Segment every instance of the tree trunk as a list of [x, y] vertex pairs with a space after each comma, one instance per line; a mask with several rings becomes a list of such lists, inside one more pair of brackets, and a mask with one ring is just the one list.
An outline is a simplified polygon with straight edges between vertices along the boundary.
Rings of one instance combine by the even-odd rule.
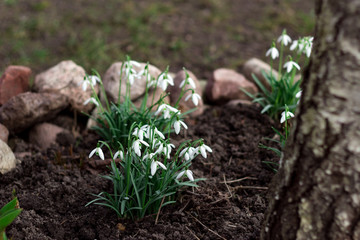
[[317, 22], [313, 54], [308, 68], [304, 75], [302, 98], [293, 127], [284, 152], [284, 156], [278, 173], [272, 183], [273, 195], [270, 199], [261, 236], [262, 240], [291, 239], [338, 239], [342, 240], [353, 239], [360, 239], [360, 0], [316, 0]]

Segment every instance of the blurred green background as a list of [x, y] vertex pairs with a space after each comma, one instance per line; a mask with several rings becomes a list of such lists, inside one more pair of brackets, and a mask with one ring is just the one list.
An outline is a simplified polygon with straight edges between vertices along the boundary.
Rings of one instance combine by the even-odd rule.
[[150, 63], [164, 70], [168, 64], [174, 73], [184, 67], [192, 71], [200, 78], [208, 78], [213, 70], [220, 67], [239, 69], [244, 62], [252, 57], [265, 58], [265, 52], [270, 46], [273, 39], [278, 37], [285, 27], [293, 39], [300, 36], [313, 35], [315, 23], [313, 0], [171, 0], [165, 1], [143, 0], [0, 0], [0, 73], [9, 65], [25, 65], [31, 67], [35, 74], [39, 73], [63, 60], [71, 59], [89, 71], [94, 68], [102, 75], [113, 62], [123, 60], [127, 54], [134, 60]]

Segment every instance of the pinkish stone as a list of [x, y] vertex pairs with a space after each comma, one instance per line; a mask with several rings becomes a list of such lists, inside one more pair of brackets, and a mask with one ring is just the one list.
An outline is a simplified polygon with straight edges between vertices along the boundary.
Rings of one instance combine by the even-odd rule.
[[247, 91], [252, 94], [256, 94], [258, 91], [257, 87], [251, 82], [246, 79], [242, 74], [240, 74], [233, 70], [229, 69], [222, 68], [214, 71], [212, 79], [210, 79], [206, 87], [206, 95], [208, 100], [214, 103], [222, 104], [234, 99], [251, 100], [241, 89], [245, 89]]
[[29, 90], [29, 80], [31, 73], [31, 69], [27, 67], [21, 66], [10, 66], [8, 67], [7, 67], [3, 75], [1, 76], [0, 81], [0, 105], [3, 105], [6, 101], [12, 97]]
[[8, 142], [9, 131], [8, 130], [5, 126], [0, 123], [0, 139], [6, 143]]
[[65, 132], [69, 132], [69, 131], [56, 125], [48, 123], [41, 123], [36, 125], [30, 130], [29, 135], [29, 141], [33, 144], [34, 144], [44, 150], [48, 148], [53, 144], [56, 144], [57, 136], [59, 134]]
[[[194, 117], [202, 114], [204, 110], [203, 107], [203, 98], [202, 89], [200, 85], [199, 81], [197, 78], [191, 71], [187, 70], [188, 73], [190, 78], [193, 79], [196, 88], [194, 89], [195, 93], [199, 94], [201, 97], [197, 106], [195, 106], [191, 99], [191, 97], [186, 101], [185, 102], [185, 98], [192, 93], [191, 91], [187, 91], [182, 98], [179, 103], [178, 108], [183, 113], [192, 109], [197, 108], [195, 111], [190, 113], [190, 116]], [[181, 92], [180, 83], [186, 78], [186, 74], [184, 70], [182, 70], [178, 72], [174, 78], [174, 86], [169, 86], [171, 105], [174, 106], [180, 96]], [[192, 89], [191, 84], [187, 84], [184, 89], [185, 91], [191, 89]]]

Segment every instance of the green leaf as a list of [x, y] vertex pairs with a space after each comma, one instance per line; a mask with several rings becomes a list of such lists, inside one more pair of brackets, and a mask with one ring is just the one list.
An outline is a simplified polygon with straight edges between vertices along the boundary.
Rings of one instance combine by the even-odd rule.
[[10, 225], [13, 220], [21, 213], [22, 209], [11, 209], [13, 210], [9, 210], [3, 214], [0, 218], [0, 231], [1, 231], [7, 227], [9, 225]]

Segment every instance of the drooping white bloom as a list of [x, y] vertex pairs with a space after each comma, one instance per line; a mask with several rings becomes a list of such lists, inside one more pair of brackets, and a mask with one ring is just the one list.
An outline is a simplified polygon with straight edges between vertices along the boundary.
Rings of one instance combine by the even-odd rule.
[[279, 52], [275, 47], [271, 47], [266, 53], [266, 56], [272, 55], [271, 56], [272, 59], [277, 59], [275, 58], [279, 57]]
[[192, 89], [196, 89], [196, 86], [194, 81], [191, 77], [187, 77], [189, 78], [185, 79], [180, 83], [179, 88], [182, 88], [185, 84], [185, 83], [190, 85], [192, 88]]
[[135, 61], [133, 61], [129, 60], [131, 61], [127, 61], [124, 63], [125, 69], [125, 73], [129, 81], [130, 85], [133, 85], [134, 83], [135, 78], [141, 78], [141, 76], [134, 70], [133, 66], [140, 67], [141, 67], [141, 64]]
[[298, 92], [295, 97], [298, 98], [300, 98], [302, 94], [302, 90]]
[[173, 147], [174, 148], [175, 148], [174, 144], [170, 144], [172, 143], [168, 144], [165, 144], [164, 146], [163, 153], [166, 155], [167, 159], [170, 159], [170, 155]]
[[167, 118], [171, 118], [170, 112], [173, 112], [177, 114], [180, 114], [180, 111], [177, 109], [167, 104], [164, 104], [160, 105], [155, 113], [155, 115], [157, 115], [162, 112], [164, 113], [164, 118], [167, 119]]
[[82, 90], [85, 91], [87, 90], [87, 87], [89, 84], [93, 86], [94, 87], [95, 87], [97, 82], [99, 82], [100, 84], [101, 81], [99, 77], [95, 75], [92, 75], [84, 77], [84, 80], [77, 85], [81, 85], [80, 84], [82, 85]]
[[95, 98], [93, 97], [92, 97], [88, 99], [82, 104], [86, 105], [91, 102], [97, 106], [99, 106], [99, 104]]
[[136, 154], [140, 157], [141, 155], [141, 148], [140, 144], [142, 144], [148, 147], [149, 147], [149, 144], [146, 142], [142, 140], [138, 139], [135, 142], [134, 140], [132, 147]]
[[190, 95], [186, 96], [185, 101], [188, 101], [190, 98], [191, 96], [192, 101], [196, 107], [198, 105], [199, 101], [201, 98], [201, 96], [200, 95], [196, 93], [191, 93], [193, 94], [188, 94]]
[[149, 125], [145, 125], [141, 127], [140, 128], [136, 127], [133, 132], [132, 135], [136, 136], [141, 140], [143, 140], [144, 135], [147, 136], [146, 132], [145, 132], [148, 126]]
[[89, 158], [91, 158], [96, 152], [103, 161], [104, 159], [104, 155], [102, 149], [99, 147], [95, 147], [97, 148], [93, 149], [89, 155]]
[[283, 123], [287, 120], [295, 116], [294, 115], [292, 112], [288, 111], [284, 111], [283, 113], [282, 111], [280, 123]]
[[204, 158], [207, 158], [207, 154], [206, 151], [210, 152], [211, 154], [212, 150], [209, 146], [208, 146], [204, 144], [202, 144], [199, 148], [199, 150], [201, 154]]
[[164, 73], [161, 74], [158, 79], [158, 86], [164, 90], [162, 91], [166, 91], [166, 89], [169, 83], [172, 87], [174, 84], [174, 82], [172, 77], [168, 74], [164, 72]]
[[123, 151], [119, 150], [114, 154], [113, 159], [115, 160], [118, 156], [122, 161], [124, 159], [124, 155]]
[[179, 157], [182, 157], [184, 155], [185, 160], [188, 161], [193, 159], [198, 152], [198, 149], [193, 147], [187, 147], [185, 148], [180, 152]]
[[277, 42], [280, 42], [286, 46], [292, 41], [290, 37], [285, 33], [287, 32], [283, 32], [281, 36], [278, 38]]
[[186, 129], [188, 129], [187, 125], [182, 121], [180, 120], [176, 120], [178, 121], [175, 121], [173, 125], [175, 130], [175, 133], [178, 134], [179, 134], [181, 126], [181, 125]]
[[142, 158], [143, 161], [148, 158], [148, 159], [152, 160], [150, 159], [154, 159], [152, 158], [154, 157], [156, 153], [152, 153], [144, 155], [143, 160]]
[[151, 128], [149, 125], [146, 129], [147, 130], [144, 129], [145, 132], [146, 130], [145, 134], [145, 137], [149, 139], [153, 139], [154, 136], [155, 138], [155, 134], [159, 136], [160, 138], [165, 139], [165, 137], [162, 132], [161, 132], [155, 127]]
[[191, 170], [185, 170], [181, 172], [180, 172], [176, 178], [177, 180], [181, 178], [185, 173], [186, 175], [190, 181], [194, 181], [194, 179], [193, 174]]
[[300, 70], [300, 66], [295, 62], [293, 61], [289, 61], [285, 63], [283, 67], [286, 68], [288, 73], [290, 73], [292, 71], [293, 67], [298, 68], [296, 69]]
[[291, 46], [290, 47], [291, 52], [292, 51], [295, 50], [298, 46], [298, 40], [294, 40]]
[[158, 161], [152, 161], [151, 166], [151, 175], [154, 176], [157, 170], [158, 165], [159, 166], [165, 170], [167, 170], [166, 166], [162, 163]]

